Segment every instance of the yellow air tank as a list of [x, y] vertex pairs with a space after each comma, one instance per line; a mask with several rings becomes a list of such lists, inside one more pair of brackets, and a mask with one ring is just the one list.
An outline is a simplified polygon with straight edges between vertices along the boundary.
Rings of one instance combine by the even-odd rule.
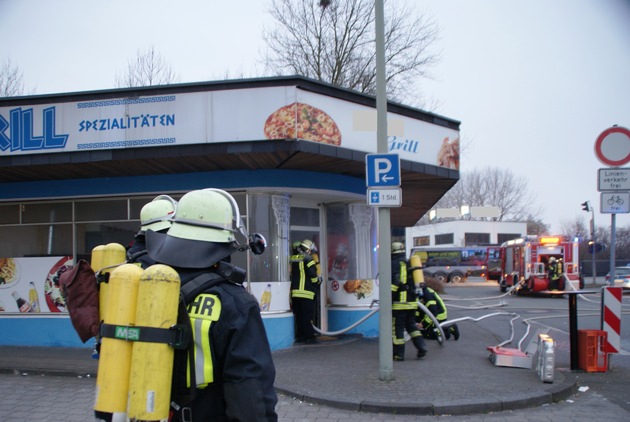
[[[136, 341], [133, 345], [129, 391], [129, 403], [128, 414], [130, 422], [139, 421], [167, 421], [169, 413], [174, 350], [170, 345], [165, 343]], [[144, 270], [139, 282], [137, 309], [135, 321], [138, 327], [147, 327], [168, 329], [176, 324], [177, 320], [180, 286], [180, 278], [176, 271], [167, 265], [155, 264]]]
[[410, 269], [412, 272], [414, 283], [416, 287], [423, 283], [424, 283], [424, 274], [422, 270], [422, 262], [420, 256], [414, 253], [410, 258]]
[[[97, 274], [100, 270], [101, 274], [111, 273], [114, 266], [122, 264], [126, 262], [126, 250], [121, 244], [115, 243], [110, 243], [106, 245], [99, 245], [92, 250], [91, 261], [91, 267]], [[102, 322], [105, 318], [104, 312], [107, 310], [107, 304], [108, 282], [99, 282], [99, 301], [100, 319]]]
[[126, 421], [126, 416], [132, 348], [133, 343], [127, 340], [133, 333], [133, 328], [135, 324], [138, 287], [143, 270], [134, 264], [123, 264], [113, 269], [110, 275], [107, 290], [108, 297], [104, 314], [104, 324], [112, 328], [113, 337], [103, 336], [101, 340], [101, 344], [96, 386], [96, 396], [94, 410], [102, 413], [111, 414], [112, 422]]

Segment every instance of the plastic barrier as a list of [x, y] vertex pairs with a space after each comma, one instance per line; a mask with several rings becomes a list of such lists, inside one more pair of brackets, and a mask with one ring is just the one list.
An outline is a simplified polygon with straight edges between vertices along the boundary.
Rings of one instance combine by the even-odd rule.
[[587, 372], [606, 372], [607, 368], [607, 353], [605, 352], [605, 348], [607, 333], [602, 330], [578, 330], [578, 347], [579, 351], [578, 356], [578, 364], [580, 368]]

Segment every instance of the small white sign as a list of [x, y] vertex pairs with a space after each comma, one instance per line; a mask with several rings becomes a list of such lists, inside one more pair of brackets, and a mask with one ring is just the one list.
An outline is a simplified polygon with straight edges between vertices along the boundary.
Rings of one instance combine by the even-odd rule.
[[601, 192], [601, 203], [600, 205], [601, 213], [609, 213], [613, 214], [622, 213], [630, 213], [630, 192]]
[[400, 188], [369, 188], [367, 194], [367, 199], [368, 205], [373, 206], [380, 207], [400, 207], [402, 203], [402, 193]]
[[630, 191], [630, 168], [604, 168], [598, 170], [598, 191]]

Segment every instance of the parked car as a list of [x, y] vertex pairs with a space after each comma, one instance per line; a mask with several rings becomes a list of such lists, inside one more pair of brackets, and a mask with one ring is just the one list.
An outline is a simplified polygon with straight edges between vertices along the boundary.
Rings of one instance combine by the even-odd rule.
[[[624, 267], [615, 267], [614, 271], [615, 275], [614, 281], [611, 285], [618, 287], [630, 288], [630, 266], [626, 266]], [[606, 276], [606, 282], [610, 284], [610, 272]]]

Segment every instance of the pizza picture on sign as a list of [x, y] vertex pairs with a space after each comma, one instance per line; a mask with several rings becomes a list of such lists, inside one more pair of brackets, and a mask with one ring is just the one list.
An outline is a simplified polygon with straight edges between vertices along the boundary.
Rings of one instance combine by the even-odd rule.
[[451, 141], [447, 136], [443, 141], [437, 156], [437, 162], [438, 166], [446, 167], [452, 169], [459, 170], [460, 162], [460, 153], [459, 138], [452, 140]]
[[264, 126], [264, 132], [267, 139], [301, 139], [328, 144], [339, 146], [341, 143], [341, 133], [335, 121], [326, 113], [319, 109], [304, 103], [295, 102], [295, 103], [282, 107], [271, 114], [267, 119]]

